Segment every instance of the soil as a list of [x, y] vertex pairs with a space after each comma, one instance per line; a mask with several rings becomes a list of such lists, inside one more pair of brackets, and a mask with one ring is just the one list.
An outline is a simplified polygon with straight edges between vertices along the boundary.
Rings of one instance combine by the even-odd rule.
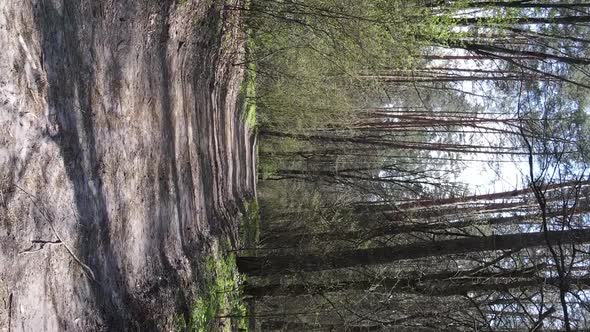
[[178, 313], [187, 315], [198, 290], [198, 279], [203, 272], [203, 258], [210, 254], [212, 244], [227, 239], [235, 243], [238, 211], [241, 201], [254, 194], [252, 143], [237, 104], [243, 70], [243, 31], [238, 13], [224, 8], [239, 1], [190, 0], [168, 1], [140, 0], [33, 0], [29, 1], [0, 1], [0, 198], [0, 331], [36, 331], [171, 330]]

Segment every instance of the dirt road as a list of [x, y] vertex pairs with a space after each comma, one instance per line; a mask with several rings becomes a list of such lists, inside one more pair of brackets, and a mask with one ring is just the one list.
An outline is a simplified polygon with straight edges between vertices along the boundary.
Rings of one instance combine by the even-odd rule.
[[240, 119], [237, 102], [242, 75], [241, 58], [243, 53], [240, 20], [235, 11], [225, 11], [221, 1], [83, 0], [34, 0], [30, 1], [0, 1], [0, 207], [0, 331], [168, 330], [176, 313], [186, 311], [196, 291], [203, 259], [215, 237], [235, 238], [237, 205], [253, 191], [252, 156], [248, 130]]

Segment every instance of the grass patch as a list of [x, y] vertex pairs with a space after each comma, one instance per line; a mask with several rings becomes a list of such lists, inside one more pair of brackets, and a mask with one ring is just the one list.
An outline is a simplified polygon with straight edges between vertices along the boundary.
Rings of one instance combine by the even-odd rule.
[[177, 331], [203, 332], [216, 331], [248, 331], [248, 322], [246, 309], [246, 305], [242, 299], [241, 286], [243, 283], [243, 278], [237, 271], [234, 253], [221, 257], [210, 256], [206, 263], [205, 276], [206, 282], [202, 289], [201, 294], [194, 302], [191, 308], [190, 317], [187, 323], [183, 317], [177, 317], [175, 323]]
[[247, 250], [241, 252], [246, 255], [251, 254], [251, 248], [255, 248], [259, 242], [260, 234], [260, 214], [258, 202], [255, 198], [244, 203], [244, 210], [242, 218], [242, 222], [239, 229], [240, 238], [241, 242], [241, 246]]
[[279, 155], [282, 153], [293, 153], [308, 148], [309, 143], [299, 140], [291, 138], [267, 139], [269, 138], [259, 140], [258, 150], [264, 154], [264, 158], [260, 158], [258, 168], [260, 176], [264, 181], [277, 175], [277, 171], [281, 169], [289, 169], [297, 167], [306, 167], [303, 159], [296, 161], [289, 159], [286, 160]]
[[245, 111], [245, 123], [249, 128], [254, 129], [257, 127], [256, 109], [257, 108], [255, 99], [256, 97], [256, 65], [252, 63], [248, 64], [244, 83], [245, 103], [244, 107]]
[[[246, 65], [245, 76], [242, 85], [242, 94], [244, 98], [244, 120], [247, 126], [251, 129], [257, 129], [257, 121], [256, 88], [256, 64], [250, 60], [250, 59], [255, 47], [253, 39], [251, 36], [251, 29], [247, 29], [246, 34], [245, 53]], [[245, 6], [249, 9], [250, 1], [247, 1]]]

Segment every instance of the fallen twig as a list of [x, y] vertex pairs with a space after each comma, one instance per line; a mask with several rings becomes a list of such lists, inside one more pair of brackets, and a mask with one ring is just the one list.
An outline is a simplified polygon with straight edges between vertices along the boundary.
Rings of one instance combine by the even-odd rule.
[[64, 246], [70, 255], [80, 266], [89, 279], [98, 284], [99, 284], [95, 277], [94, 273], [90, 267], [82, 262], [74, 253], [72, 249], [66, 243], [56, 230], [51, 219], [47, 215], [42, 207], [37, 204], [37, 198], [33, 195], [28, 192], [18, 185], [16, 183], [15, 186], [17, 188], [27, 195], [34, 205], [39, 211], [43, 217], [47, 220], [52, 231], [58, 240], [60, 244]]
[[[28, 254], [32, 253], [37, 252], [43, 249], [46, 244], [55, 244], [59, 245], [63, 242], [60, 240], [51, 241], [47, 240], [33, 240], [30, 242], [33, 244], [29, 248], [21, 252], [19, 252], [19, 255], [24, 254]], [[39, 248], [35, 250], [33, 250], [36, 244], [39, 244]]]

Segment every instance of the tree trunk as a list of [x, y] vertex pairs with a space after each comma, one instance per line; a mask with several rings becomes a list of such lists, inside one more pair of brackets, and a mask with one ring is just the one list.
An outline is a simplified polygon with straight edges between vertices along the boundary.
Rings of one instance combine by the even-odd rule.
[[578, 229], [576, 230], [545, 232], [486, 236], [488, 237], [465, 238], [435, 242], [417, 243], [388, 247], [330, 252], [323, 255], [310, 254], [292, 255], [271, 255], [260, 257], [237, 257], [237, 268], [243, 273], [254, 276], [263, 276], [279, 274], [290, 274], [302, 272], [309, 272], [345, 268], [357, 266], [366, 266], [391, 263], [402, 260], [475, 252], [528, 248], [546, 245], [546, 239], [552, 243], [569, 244], [590, 242], [590, 229]]
[[338, 331], [347, 332], [360, 332], [383, 331], [384, 327], [381, 325], [355, 325], [333, 324], [307, 323], [292, 321], [276, 320], [262, 321], [261, 331], [311, 331], [334, 332]]
[[260, 130], [259, 135], [270, 137], [289, 138], [306, 141], [313, 141], [325, 143], [345, 143], [396, 149], [407, 150], [451, 152], [464, 154], [471, 153], [498, 155], [528, 155], [528, 152], [522, 151], [494, 151], [494, 147], [484, 146], [478, 146], [474, 148], [468, 148], [452, 144], [414, 143], [400, 143], [393, 141], [366, 138], [362, 137], [345, 137], [318, 135], [309, 135], [290, 133], [280, 132], [269, 130]]
[[417, 275], [413, 277], [397, 278], [384, 278], [372, 280], [349, 280], [336, 282], [328, 284], [314, 283], [298, 283], [286, 285], [275, 283], [260, 285], [246, 284], [244, 291], [245, 295], [256, 297], [277, 296], [295, 296], [321, 294], [345, 291], [362, 291], [377, 288], [389, 291], [416, 293], [437, 296], [457, 295], [483, 287], [490, 281], [495, 285], [507, 284], [506, 280], [503, 281], [499, 278], [508, 278], [529, 279], [534, 277], [534, 269], [526, 268], [521, 270], [502, 272], [481, 272], [471, 273], [471, 271], [446, 271], [424, 275]]
[[534, 3], [527, 1], [484, 1], [480, 2], [476, 1], [472, 1], [463, 5], [469, 8], [501, 7], [512, 8], [542, 8], [549, 9], [553, 8], [570, 9], [581, 9], [590, 7], [590, 3]]
[[[374, 228], [350, 231], [341, 231], [314, 233], [298, 233], [291, 231], [277, 232], [264, 237], [263, 243], [275, 243], [283, 245], [285, 247], [292, 247], [315, 240], [326, 241], [365, 241], [379, 237], [417, 232], [428, 232], [437, 231], [448, 229], [463, 229], [471, 226], [482, 225], [501, 225], [532, 224], [538, 222], [539, 215], [521, 215], [502, 217], [496, 217], [479, 220], [477, 219], [452, 222], [418, 223], [404, 223], [401, 221], [398, 223], [391, 222], [391, 224]], [[549, 213], [548, 217], [558, 217], [564, 215], [560, 211]], [[577, 212], [588, 212], [590, 208], [586, 203], [583, 211]]]
[[[545, 17], [519, 17], [509, 20], [509, 24], [515, 24], [519, 25], [524, 24], [568, 24], [585, 23], [590, 22], [590, 16], [584, 15], [585, 16], [580, 15], [578, 16], [567, 16]], [[478, 25], [487, 23], [485, 17], [469, 17], [457, 19], [457, 25]]]

